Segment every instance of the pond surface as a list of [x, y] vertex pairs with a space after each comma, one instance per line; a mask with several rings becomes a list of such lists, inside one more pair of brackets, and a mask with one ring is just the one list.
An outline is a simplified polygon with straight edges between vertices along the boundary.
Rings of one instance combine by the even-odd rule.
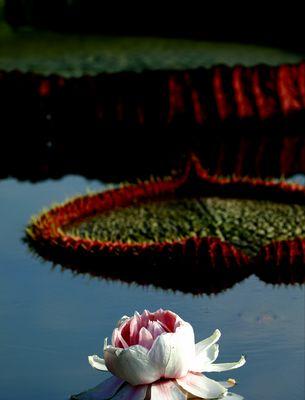
[[86, 189], [100, 189], [102, 185], [96, 181], [88, 181], [83, 178], [69, 176], [57, 181], [48, 181], [37, 183], [21, 182], [11, 179], [0, 181], [0, 271], [1, 275], [0, 288], [0, 354], [1, 360], [0, 377], [1, 399], [6, 400], [52, 400], [68, 399], [70, 395], [95, 386], [106, 376], [93, 370], [87, 363], [87, 354], [101, 353], [104, 337], [110, 336], [115, 323], [122, 315], [146, 308], [154, 310], [160, 307], [172, 309], [193, 324], [197, 340], [206, 337], [218, 327], [222, 332], [220, 362], [238, 360], [242, 353], [246, 354], [248, 363], [242, 369], [222, 374], [209, 374], [213, 378], [223, 380], [233, 376], [240, 382], [234, 391], [244, 396], [248, 400], [300, 400], [304, 394], [304, 286], [270, 286], [253, 276], [221, 294], [196, 296], [158, 289], [99, 279], [81, 275], [73, 275], [69, 270], [61, 271], [60, 267], [53, 269], [51, 263], [43, 261], [32, 254], [22, 240], [24, 229], [31, 216], [52, 203], [80, 193], [85, 193]]

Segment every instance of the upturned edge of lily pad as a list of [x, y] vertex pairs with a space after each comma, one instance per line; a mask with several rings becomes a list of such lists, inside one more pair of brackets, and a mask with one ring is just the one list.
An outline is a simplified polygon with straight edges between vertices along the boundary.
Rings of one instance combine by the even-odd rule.
[[[63, 227], [74, 221], [97, 213], [108, 211], [116, 207], [125, 207], [135, 200], [156, 199], [160, 196], [192, 190], [195, 194], [199, 187], [218, 193], [224, 193], [228, 196], [234, 194], [255, 198], [280, 199], [291, 202], [305, 203], [305, 188], [300, 185], [285, 182], [248, 178], [211, 176], [202, 167], [197, 157], [193, 155], [187, 164], [184, 174], [180, 176], [174, 176], [162, 179], [152, 180], [75, 198], [52, 208], [33, 218], [26, 231], [27, 239], [34, 248], [38, 248], [53, 252], [67, 259], [72, 255], [86, 260], [126, 260], [134, 262], [135, 270], [142, 265], [150, 264], [155, 266], [166, 263], [168, 267], [187, 262], [190, 268], [196, 270], [220, 272], [225, 271], [229, 274], [238, 271], [243, 277], [255, 271], [263, 277], [266, 272], [266, 280], [277, 282], [279, 273], [284, 271], [285, 282], [290, 280], [290, 272], [285, 275], [287, 271], [293, 270], [298, 277], [297, 282], [304, 280], [305, 250], [305, 239], [297, 237], [292, 240], [273, 241], [269, 244], [261, 248], [257, 255], [252, 258], [230, 243], [214, 237], [200, 237], [194, 236], [180, 240], [149, 243], [138, 243], [106, 242], [70, 235], [64, 232]], [[124, 268], [124, 263], [118, 268]]]

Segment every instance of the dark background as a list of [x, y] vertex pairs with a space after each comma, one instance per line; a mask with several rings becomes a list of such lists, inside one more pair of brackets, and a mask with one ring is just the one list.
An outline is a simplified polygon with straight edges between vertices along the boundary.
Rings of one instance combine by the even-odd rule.
[[6, 15], [9, 22], [16, 27], [29, 24], [63, 30], [85, 31], [115, 34], [142, 34], [188, 37], [198, 38], [208, 40], [224, 40], [251, 43], [269, 44], [297, 49], [304, 49], [304, 34], [301, 2], [279, 3], [275, 4], [264, 2], [231, 2], [227, 4], [220, 2], [188, 1], [187, 3], [167, 2], [160, 5], [155, 2], [109, 2], [98, 0], [6, 0]]

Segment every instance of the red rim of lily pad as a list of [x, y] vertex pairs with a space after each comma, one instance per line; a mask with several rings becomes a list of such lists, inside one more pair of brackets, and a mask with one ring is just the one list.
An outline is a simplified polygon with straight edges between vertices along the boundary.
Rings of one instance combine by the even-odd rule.
[[[272, 270], [288, 270], [297, 266], [301, 275], [299, 281], [304, 279], [305, 252], [305, 239], [297, 238], [293, 240], [275, 241], [261, 248], [257, 256], [251, 257], [230, 243], [214, 237], [192, 237], [181, 240], [147, 243], [139, 243], [107, 242], [69, 235], [62, 228], [67, 225], [86, 217], [111, 210], [117, 207], [126, 207], [136, 201], [157, 199], [161, 196], [190, 190], [195, 196], [198, 191], [207, 190], [215, 194], [225, 194], [226, 197], [233, 194], [238, 196], [259, 199], [282, 199], [289, 202], [305, 203], [305, 188], [300, 185], [245, 177], [225, 177], [211, 176], [204, 170], [196, 157], [192, 156], [183, 175], [174, 177], [135, 184], [94, 194], [90, 194], [73, 199], [61, 205], [56, 206], [34, 218], [27, 230], [27, 238], [34, 246], [50, 250], [68, 256], [72, 254], [76, 257], [81, 257], [88, 260], [119, 259], [143, 263], [148, 262], [156, 265], [161, 260], [169, 265], [173, 262], [189, 261], [189, 267], [197, 270], [234, 272], [238, 271], [245, 276], [251, 272], [263, 272], [267, 269], [271, 274], [268, 279], [272, 281]], [[104, 264], [100, 264], [101, 270]]]

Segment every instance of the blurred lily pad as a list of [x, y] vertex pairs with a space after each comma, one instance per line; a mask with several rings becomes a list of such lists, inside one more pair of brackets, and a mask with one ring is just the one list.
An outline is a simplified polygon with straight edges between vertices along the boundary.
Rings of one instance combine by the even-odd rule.
[[125, 71], [134, 71], [172, 69], [179, 70], [202, 67], [210, 67], [216, 64], [225, 64], [231, 66], [238, 64], [249, 66], [264, 63], [271, 65], [278, 65], [284, 63], [298, 63], [304, 56], [295, 52], [291, 52], [270, 47], [232, 43], [202, 41], [198, 40], [132, 36], [81, 35], [37, 30], [29, 28], [14, 30], [5, 22], [1, 10], [4, 2], [0, 1], [0, 69], [7, 71], [18, 70], [25, 72], [34, 72], [46, 75], [57, 74], [67, 77], [77, 77], [88, 74], [93, 75], [104, 72], [111, 73]]

